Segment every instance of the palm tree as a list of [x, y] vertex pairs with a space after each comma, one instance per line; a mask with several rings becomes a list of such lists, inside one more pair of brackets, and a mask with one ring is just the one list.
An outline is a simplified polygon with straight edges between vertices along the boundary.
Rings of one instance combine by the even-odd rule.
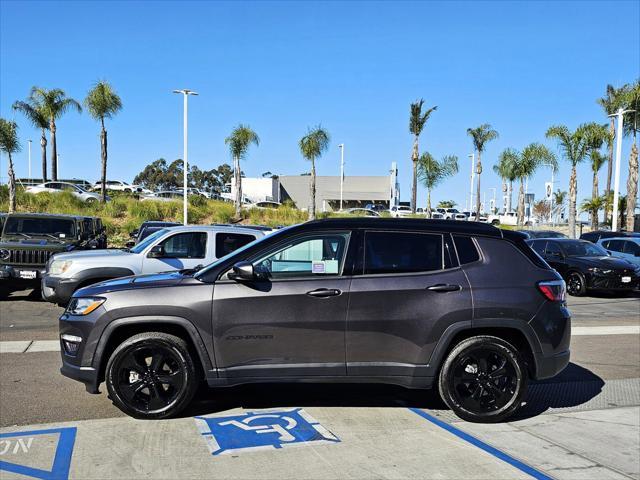
[[[622, 97], [623, 88], [616, 88], [609, 84], [606, 87], [605, 96], [597, 100], [597, 103], [603, 108], [604, 112], [607, 116], [614, 114], [620, 106]], [[613, 163], [613, 139], [615, 136], [615, 121], [614, 117], [609, 117], [609, 133], [611, 140], [608, 144], [608, 155], [607, 180], [605, 194], [611, 191], [612, 165]], [[605, 206], [605, 221], [610, 214]]]
[[564, 157], [572, 165], [569, 187], [569, 233], [571, 238], [576, 238], [576, 214], [577, 192], [577, 175], [576, 170], [577, 164], [583, 161], [587, 152], [587, 136], [583, 126], [578, 127], [573, 133], [565, 125], [557, 125], [549, 128], [546, 133], [546, 137], [552, 139], [556, 139]]
[[635, 212], [637, 200], [638, 188], [638, 173], [639, 168], [638, 159], [637, 134], [640, 124], [640, 80], [636, 80], [634, 84], [627, 87], [624, 97], [624, 108], [631, 111], [625, 115], [625, 122], [624, 133], [628, 136], [632, 136], [633, 140], [629, 160], [629, 169], [627, 183], [626, 224], [626, 231], [634, 231]]
[[[584, 199], [580, 206], [580, 210], [584, 212], [590, 212], [591, 221], [591, 226], [593, 230], [598, 229], [598, 215], [599, 211], [605, 207], [606, 203], [606, 197], [604, 196], [600, 196]], [[603, 161], [605, 158], [603, 155]]]
[[225, 143], [229, 146], [230, 152], [234, 162], [234, 180], [236, 193], [235, 198], [235, 218], [239, 220], [241, 216], [242, 198], [241, 172], [240, 163], [240, 159], [245, 159], [250, 145], [254, 143], [257, 147], [260, 142], [258, 135], [247, 125], [239, 124], [232, 132], [230, 136], [225, 139]]
[[17, 126], [16, 122], [6, 120], [0, 117], [0, 150], [8, 155], [9, 198], [9, 213], [15, 212], [16, 206], [16, 190], [15, 175], [13, 165], [12, 154], [20, 151], [21, 149], [17, 134]]
[[560, 216], [564, 216], [565, 202], [567, 194], [567, 191], [562, 191], [559, 189], [555, 192], [553, 192], [553, 201], [557, 212]]
[[512, 197], [513, 183], [517, 178], [514, 167], [518, 157], [518, 152], [515, 150], [507, 148], [500, 155], [498, 164], [494, 165], [493, 168], [494, 172], [499, 175], [503, 182], [503, 191], [507, 196], [507, 203], [506, 212], [512, 212]]
[[51, 139], [51, 146], [52, 178], [53, 182], [57, 180], [57, 152], [56, 129], [56, 120], [60, 118], [69, 108], [74, 108], [79, 114], [82, 110], [81, 106], [76, 100], [66, 97], [66, 93], [60, 89], [53, 89], [49, 90], [33, 86], [31, 92], [31, 97], [35, 99], [38, 103], [42, 105], [43, 112], [49, 123], [49, 128]]
[[418, 176], [427, 189], [427, 218], [431, 218], [432, 214], [431, 203], [431, 190], [439, 184], [445, 178], [455, 175], [458, 171], [458, 157], [454, 155], [448, 155], [443, 157], [441, 161], [436, 160], [430, 153], [426, 152], [420, 156], [418, 163]]
[[299, 146], [302, 156], [311, 162], [311, 173], [310, 186], [311, 202], [309, 208], [309, 220], [315, 219], [316, 213], [315, 201], [316, 193], [316, 180], [315, 159], [321, 156], [323, 152], [327, 150], [330, 142], [330, 137], [328, 132], [319, 125], [313, 129], [309, 128], [307, 134], [299, 142]]
[[482, 167], [481, 160], [481, 155], [484, 151], [486, 143], [498, 138], [498, 132], [492, 128], [490, 124], [483, 124], [474, 129], [470, 128], [467, 129], [467, 134], [472, 137], [473, 142], [477, 157], [476, 170], [477, 178], [476, 207], [476, 221], [480, 221], [481, 197], [481, 190], [480, 192]]
[[511, 161], [513, 161], [513, 173], [520, 182], [518, 198], [517, 219], [517, 226], [523, 226], [525, 214], [525, 193], [524, 186], [525, 180], [533, 176], [538, 167], [545, 165], [551, 165], [554, 170], [557, 169], [557, 162], [554, 154], [546, 147], [538, 143], [531, 143], [523, 149], [521, 153], [516, 152]]
[[105, 81], [98, 81], [88, 94], [84, 101], [86, 107], [92, 117], [96, 120], [100, 121], [101, 127], [100, 139], [101, 141], [101, 188], [102, 202], [106, 202], [107, 160], [108, 155], [107, 150], [107, 133], [104, 122], [105, 118], [111, 118], [121, 110], [122, 104], [120, 97], [115, 92], [109, 83]]
[[412, 154], [412, 165], [413, 169], [411, 209], [415, 215], [417, 202], [417, 188], [419, 152], [419, 137], [423, 129], [426, 122], [430, 116], [437, 108], [437, 106], [430, 108], [423, 113], [422, 108], [425, 100], [421, 99], [411, 104], [410, 109], [410, 118], [409, 129], [410, 133], [414, 135], [414, 140]]
[[[584, 211], [589, 211], [591, 214], [591, 223], [593, 228], [597, 228], [598, 222], [598, 213], [606, 203], [603, 199], [599, 199], [599, 183], [598, 174], [600, 169], [606, 160], [605, 156], [601, 154], [600, 150], [605, 142], [612, 143], [609, 130], [606, 124], [603, 125], [592, 122], [584, 126], [586, 134], [587, 150], [591, 165], [593, 177], [591, 207], [587, 208], [580, 207]], [[600, 206], [597, 209], [592, 206], [596, 204]]]
[[43, 182], [47, 182], [47, 156], [46, 149], [47, 145], [46, 132], [49, 127], [49, 121], [46, 115], [42, 104], [31, 94], [25, 101], [15, 101], [12, 108], [23, 113], [35, 128], [39, 128], [41, 131], [41, 137], [40, 141], [41, 147], [42, 175]]

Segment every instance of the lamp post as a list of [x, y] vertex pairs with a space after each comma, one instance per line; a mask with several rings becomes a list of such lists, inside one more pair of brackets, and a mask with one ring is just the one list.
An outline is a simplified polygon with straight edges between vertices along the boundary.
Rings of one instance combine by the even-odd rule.
[[476, 154], [472, 153], [467, 156], [471, 159], [471, 170], [470, 181], [469, 208], [469, 212], [472, 213], [473, 211], [473, 188], [474, 184], [475, 168], [475, 155]]
[[28, 177], [31, 181], [31, 147], [32, 141], [30, 138], [28, 141]]
[[174, 90], [173, 93], [183, 94], [183, 222], [186, 227], [187, 224], [188, 187], [187, 179], [188, 175], [188, 95], [199, 95], [196, 92], [186, 89]]
[[633, 112], [636, 110], [624, 110], [621, 108], [614, 114], [609, 115], [609, 117], [617, 117], [616, 146], [615, 173], [613, 207], [612, 225], [611, 230], [616, 232], [618, 229], [618, 210], [619, 194], [620, 172], [621, 153], [622, 145], [622, 132], [624, 119], [623, 118], [625, 113]]
[[340, 175], [340, 211], [344, 210], [343, 209], [343, 194], [344, 172], [344, 144], [339, 144], [338, 147], [340, 148], [341, 154]]

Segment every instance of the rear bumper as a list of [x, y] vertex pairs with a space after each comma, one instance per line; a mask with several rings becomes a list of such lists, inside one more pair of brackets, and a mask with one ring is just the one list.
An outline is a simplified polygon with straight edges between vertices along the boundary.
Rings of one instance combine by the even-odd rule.
[[536, 369], [535, 380], [542, 380], [554, 377], [562, 371], [570, 362], [570, 351], [569, 350], [550, 356], [538, 356], [536, 359]]

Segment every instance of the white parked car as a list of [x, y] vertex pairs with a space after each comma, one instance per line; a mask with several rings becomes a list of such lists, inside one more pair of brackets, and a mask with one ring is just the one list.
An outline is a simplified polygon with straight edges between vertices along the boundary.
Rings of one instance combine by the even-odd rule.
[[145, 195], [140, 198], [141, 201], [160, 201], [164, 202], [175, 201], [179, 201], [183, 199], [183, 193], [180, 191], [160, 191]]
[[[190, 187], [189, 189], [188, 187], [188, 195], [194, 195], [201, 196], [206, 198], [210, 198], [210, 193], [207, 192], [203, 190], [201, 190], [197, 188]], [[183, 195], [183, 191], [182, 187], [177, 189], [173, 192], [177, 192], [181, 195]]]
[[259, 201], [261, 202], [256, 202], [249, 205], [248, 204], [246, 208], [269, 209], [276, 209], [280, 207], [281, 203], [273, 201]]
[[[134, 193], [142, 193], [143, 189], [139, 186], [129, 184], [123, 181], [113, 180], [108, 180], [105, 182], [106, 190], [119, 191]], [[97, 181], [92, 188], [95, 191], [100, 191], [102, 187], [102, 181]]]
[[392, 206], [389, 211], [392, 217], [397, 218], [405, 217], [411, 215], [412, 215], [411, 208], [408, 206]]
[[[46, 182], [34, 186], [30, 186], [25, 189], [26, 192], [31, 193], [40, 193], [44, 192], [53, 193], [59, 193], [65, 191], [69, 192], [76, 197], [85, 202], [93, 202], [101, 200], [101, 196], [99, 194], [87, 191], [75, 184], [64, 182]], [[111, 200], [108, 196], [106, 200]]]
[[379, 213], [373, 210], [365, 208], [351, 208], [344, 211], [344, 213], [345, 213], [356, 216], [379, 217], [381, 217]]
[[[230, 226], [214, 226], [203, 225], [171, 227], [159, 230], [128, 250], [91, 250], [61, 253], [53, 256], [48, 262], [41, 282], [43, 299], [54, 303], [66, 304], [76, 290], [88, 285], [113, 278], [197, 268], [206, 265], [263, 236], [264, 231]], [[125, 281], [144, 281], [144, 278], [132, 278]]]
[[601, 238], [597, 243], [610, 252], [611, 256], [624, 259], [638, 267], [640, 267], [640, 238], [636, 237], [616, 237], [612, 238]]
[[445, 219], [446, 217], [441, 213], [437, 211], [433, 211], [431, 217], [433, 219]]

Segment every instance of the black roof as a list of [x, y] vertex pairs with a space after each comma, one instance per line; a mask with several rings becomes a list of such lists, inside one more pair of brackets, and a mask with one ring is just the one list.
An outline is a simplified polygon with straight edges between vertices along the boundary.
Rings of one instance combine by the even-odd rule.
[[502, 230], [491, 225], [482, 222], [430, 219], [393, 218], [363, 217], [348, 218], [339, 217], [310, 221], [296, 227], [299, 228], [357, 228], [419, 230], [458, 233], [472, 235], [478, 235], [502, 238], [510, 237], [514, 239], [525, 238], [524, 235], [514, 232]]
[[45, 218], [49, 217], [59, 218], [80, 220], [84, 218], [84, 216], [78, 215], [61, 214], [51, 213], [24, 213], [14, 212], [16, 213], [7, 214], [8, 217], [15, 217], [38, 218]]

